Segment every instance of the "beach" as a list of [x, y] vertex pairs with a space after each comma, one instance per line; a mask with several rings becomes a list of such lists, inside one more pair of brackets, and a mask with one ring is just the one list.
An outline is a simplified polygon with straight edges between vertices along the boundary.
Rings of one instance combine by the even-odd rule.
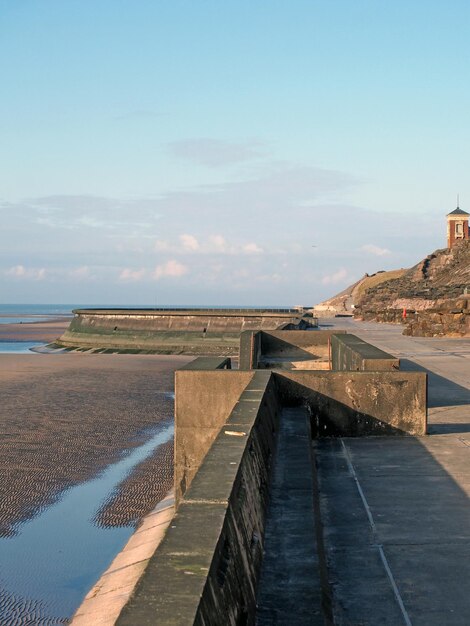
[[14, 323], [10, 324], [6, 323], [0, 324], [0, 341], [29, 341], [41, 343], [47, 343], [52, 342], [60, 336], [66, 329], [70, 323], [70, 318], [60, 318], [49, 321], [34, 321], [34, 317], [30, 317], [31, 321], [27, 323]]
[[[23, 523], [40, 515], [76, 486], [100, 475], [104, 470], [147, 442], [158, 430], [173, 424], [173, 371], [191, 359], [181, 356], [63, 353], [47, 354], [0, 354], [0, 537], [12, 541], [22, 533]], [[96, 501], [96, 512], [90, 523], [104, 528], [115, 526], [135, 528], [142, 517], [151, 511], [172, 486], [173, 468], [172, 439], [156, 448], [132, 469], [103, 501]], [[32, 324], [1, 325], [0, 339], [53, 341], [68, 322], [39, 322]], [[0, 572], [0, 597], [11, 597], [2, 588], [6, 572]], [[0, 600], [0, 623], [6, 623], [4, 616], [8, 611]]]

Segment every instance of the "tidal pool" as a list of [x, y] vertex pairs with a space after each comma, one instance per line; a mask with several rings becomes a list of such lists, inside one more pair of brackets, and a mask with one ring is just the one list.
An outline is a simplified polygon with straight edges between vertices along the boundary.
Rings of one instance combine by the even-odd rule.
[[134, 531], [132, 527], [101, 528], [95, 525], [92, 520], [100, 506], [137, 465], [174, 436], [174, 425], [168, 421], [155, 427], [153, 436], [144, 444], [134, 449], [118, 462], [110, 466], [96, 478], [64, 491], [59, 501], [47, 508], [33, 519], [18, 525], [16, 536], [0, 539], [0, 625], [5, 626], [16, 626], [30, 624], [49, 626], [67, 623], [88, 590], [110, 563]]
[[31, 351], [31, 349], [39, 346], [38, 342], [22, 341], [0, 341], [0, 353], [19, 354], [34, 354], [34, 351]]

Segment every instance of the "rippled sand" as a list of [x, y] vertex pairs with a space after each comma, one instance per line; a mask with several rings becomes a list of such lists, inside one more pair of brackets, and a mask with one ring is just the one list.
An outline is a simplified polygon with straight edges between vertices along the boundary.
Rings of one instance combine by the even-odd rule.
[[[173, 415], [173, 402], [174, 370], [189, 361], [191, 357], [154, 355], [42, 354], [0, 354], [0, 537], [12, 537], [21, 532], [21, 523], [35, 517], [56, 501], [65, 490], [96, 477], [109, 465], [120, 460], [125, 453], [149, 440], [155, 434], [155, 426], [167, 424]], [[163, 498], [172, 485], [173, 467], [172, 441], [160, 446], [117, 486], [105, 502], [96, 502], [97, 514], [92, 522], [100, 527], [133, 526]], [[8, 580], [0, 580], [0, 623], [10, 626], [50, 626], [68, 623], [60, 608], [55, 609], [40, 600], [27, 597], [28, 583], [22, 586], [23, 592], [16, 592]], [[50, 342], [62, 333], [68, 321], [0, 326], [0, 340]]]
[[173, 440], [158, 447], [154, 453], [135, 468], [131, 475], [120, 484], [110, 498], [101, 507], [98, 511], [94, 521], [98, 525], [103, 527], [126, 526], [136, 526], [141, 519], [153, 510], [156, 504], [164, 498], [173, 485]]
[[[149, 428], [172, 415], [173, 403], [165, 392], [172, 390], [174, 369], [186, 362], [189, 358], [152, 355], [102, 355], [70, 354], [36, 355], [0, 355], [0, 536], [11, 536], [22, 521], [30, 518], [52, 503], [63, 490], [92, 477], [119, 458], [124, 450], [138, 446], [149, 437]], [[149, 510], [153, 496], [158, 497], [171, 481], [172, 461], [168, 447], [138, 467], [136, 473], [144, 482], [155, 464], [161, 467], [162, 485], [147, 486], [131, 476], [111, 501], [105, 504], [98, 521], [102, 524], [129, 524]]]

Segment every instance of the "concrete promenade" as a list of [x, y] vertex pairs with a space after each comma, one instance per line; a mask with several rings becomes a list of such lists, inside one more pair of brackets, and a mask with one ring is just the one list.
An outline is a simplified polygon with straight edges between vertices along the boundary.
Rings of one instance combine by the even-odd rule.
[[[343, 329], [400, 358], [404, 372], [357, 371], [339, 367], [336, 373], [283, 370], [276, 373], [248, 368], [240, 371], [182, 368], [176, 377], [177, 419], [180, 434], [176, 486], [199, 464], [199, 470], [187, 489], [182, 491], [180, 506], [164, 538], [117, 623], [130, 626], [149, 624], [233, 624], [328, 626], [456, 626], [470, 624], [470, 509], [468, 497], [470, 478], [470, 339], [427, 339], [403, 337], [399, 326], [358, 323], [346, 318], [323, 320], [325, 330]], [[319, 437], [324, 411], [330, 420], [338, 414], [344, 417], [336, 433], [365, 434], [349, 428], [349, 415], [354, 423], [372, 418], [390, 425], [394, 414], [408, 412], [420, 418], [421, 429], [397, 428], [382, 436]], [[425, 371], [429, 378], [429, 436], [399, 436], [405, 432], [425, 432], [425, 378], [418, 371]], [[209, 450], [203, 461], [195, 456], [194, 439], [200, 434], [196, 451]], [[418, 378], [421, 393], [409, 393]], [[271, 333], [259, 350], [269, 350]], [[310, 343], [316, 333], [307, 333]], [[213, 408], [207, 420], [209, 402]]]
[[313, 445], [318, 467], [322, 517], [335, 625], [380, 625], [465, 626], [470, 622], [470, 339], [443, 339], [403, 337], [399, 326], [355, 322], [345, 318], [321, 321], [331, 328], [343, 328], [401, 359], [403, 369], [427, 371], [429, 378], [429, 437], [349, 438], [316, 440]]

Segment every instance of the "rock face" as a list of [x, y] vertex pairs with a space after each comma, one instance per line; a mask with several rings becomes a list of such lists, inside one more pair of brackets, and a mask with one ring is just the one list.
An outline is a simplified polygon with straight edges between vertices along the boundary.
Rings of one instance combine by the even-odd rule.
[[367, 274], [361, 279], [338, 294], [327, 300], [314, 306], [314, 313], [316, 317], [329, 317], [337, 315], [353, 315], [354, 309], [362, 294], [368, 289], [375, 287], [379, 284], [402, 276], [407, 270], [402, 269], [391, 271], [379, 271], [371, 275]]
[[470, 335], [470, 241], [464, 241], [450, 249], [437, 250], [401, 276], [381, 283], [364, 291], [355, 305], [355, 316], [362, 319], [407, 324], [403, 334], [418, 336], [441, 336], [445, 335], [466, 336]]
[[440, 309], [436, 308], [428, 309], [423, 312], [416, 311], [411, 317], [406, 327], [403, 332], [404, 335], [419, 336], [470, 336], [470, 298], [453, 301], [447, 301]]

